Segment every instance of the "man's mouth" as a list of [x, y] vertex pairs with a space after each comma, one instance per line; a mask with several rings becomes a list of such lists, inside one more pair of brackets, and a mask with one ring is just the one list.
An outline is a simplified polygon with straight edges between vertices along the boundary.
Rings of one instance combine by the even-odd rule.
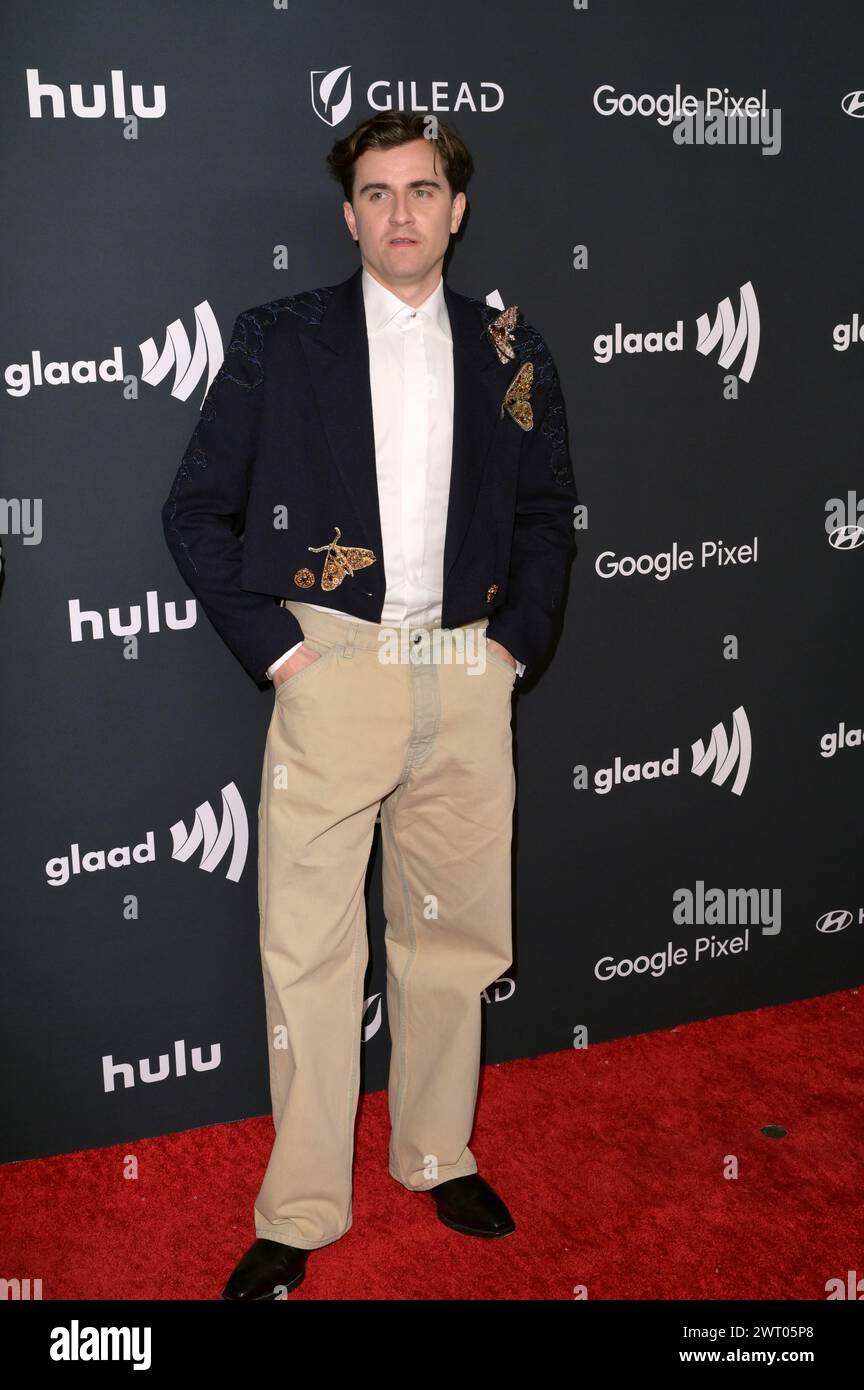
[[389, 244], [394, 245], [413, 245], [417, 243], [416, 239], [405, 237], [391, 238]]

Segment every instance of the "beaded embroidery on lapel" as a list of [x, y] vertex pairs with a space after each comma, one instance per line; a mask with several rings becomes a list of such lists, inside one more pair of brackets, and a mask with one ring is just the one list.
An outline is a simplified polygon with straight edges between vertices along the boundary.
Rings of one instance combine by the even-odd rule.
[[497, 316], [486, 324], [486, 330], [491, 338], [499, 359], [502, 364], [515, 357], [515, 351], [513, 345], [513, 336], [520, 312], [518, 305], [514, 305], [508, 307]]

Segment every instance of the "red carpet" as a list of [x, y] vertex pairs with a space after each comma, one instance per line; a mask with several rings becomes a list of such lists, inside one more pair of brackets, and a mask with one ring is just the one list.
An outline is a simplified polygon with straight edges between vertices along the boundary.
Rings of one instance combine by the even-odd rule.
[[[584, 1284], [590, 1299], [825, 1299], [826, 1280], [864, 1272], [864, 1209], [861, 1164], [864, 1141], [864, 990], [850, 991], [484, 1069], [472, 1146], [481, 1172], [504, 1197], [517, 1223], [517, 1233], [493, 1242], [462, 1236], [439, 1224], [430, 1197], [408, 1193], [386, 1173], [388, 1122], [385, 1092], [360, 1097], [355, 1161], [353, 1227], [344, 1238], [310, 1255], [306, 1281], [289, 1299], [569, 1299]], [[273, 1137], [269, 1117], [3, 1167], [4, 1277], [42, 1277], [44, 1299], [217, 1299], [232, 1266], [255, 1237], [250, 1215]], [[123, 1180], [123, 1162], [129, 1152], [139, 1160], [139, 1180]], [[763, 1125], [783, 1125], [788, 1137], [772, 1140], [760, 1132]], [[730, 1154], [738, 1160], [737, 1180], [723, 1178]]]

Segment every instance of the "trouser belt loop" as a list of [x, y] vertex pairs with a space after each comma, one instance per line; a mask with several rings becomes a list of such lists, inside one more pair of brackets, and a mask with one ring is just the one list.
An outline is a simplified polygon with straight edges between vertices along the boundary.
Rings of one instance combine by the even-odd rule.
[[349, 659], [353, 657], [355, 648], [354, 643], [360, 629], [356, 623], [350, 623], [346, 628], [343, 650], [343, 655]]

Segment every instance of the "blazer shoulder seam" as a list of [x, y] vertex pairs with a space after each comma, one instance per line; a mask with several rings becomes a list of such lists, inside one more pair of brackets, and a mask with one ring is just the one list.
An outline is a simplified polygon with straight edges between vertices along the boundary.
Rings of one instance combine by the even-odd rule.
[[253, 320], [261, 331], [277, 323], [288, 328], [301, 328], [320, 324], [330, 300], [337, 286], [324, 286], [277, 298], [245, 309], [237, 317], [241, 319]]

